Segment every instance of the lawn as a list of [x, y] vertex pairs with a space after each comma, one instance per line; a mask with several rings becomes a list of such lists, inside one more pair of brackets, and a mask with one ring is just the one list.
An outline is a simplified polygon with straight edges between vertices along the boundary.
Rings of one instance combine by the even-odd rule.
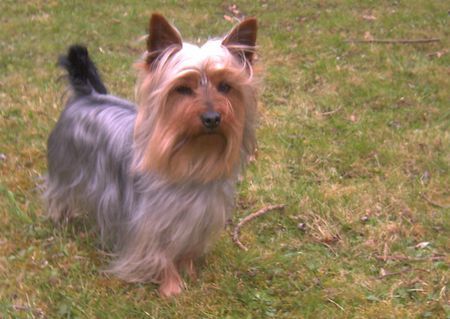
[[[450, 238], [450, 36], [448, 4], [440, 0], [360, 1], [343, 0], [285, 1], [126, 1], [20, 1], [2, 0], [0, 8], [0, 318], [450, 318], [449, 256]], [[46, 140], [62, 109], [65, 85], [56, 64], [57, 57], [72, 43], [83, 43], [88, 46], [110, 92], [133, 100], [135, 77], [133, 65], [145, 48], [144, 36], [150, 14], [156, 11], [162, 13], [177, 26], [186, 40], [197, 44], [227, 32], [239, 17], [256, 16], [259, 21], [257, 64], [261, 75], [260, 112], [257, 156], [240, 183], [233, 223], [267, 205], [285, 204], [284, 212], [271, 212], [243, 226], [241, 239], [250, 250], [242, 251], [231, 241], [231, 227], [225, 231], [213, 249], [199, 263], [199, 279], [193, 283], [187, 279], [187, 290], [175, 300], [163, 300], [158, 296], [156, 286], [151, 284], [127, 284], [102, 272], [110, 259], [100, 248], [95, 229], [83, 218], [65, 227], [56, 227], [45, 218], [45, 209], [40, 198], [42, 178], [46, 171]], [[416, 43], [365, 43], [348, 41], [374, 39], [439, 39], [434, 42]]]

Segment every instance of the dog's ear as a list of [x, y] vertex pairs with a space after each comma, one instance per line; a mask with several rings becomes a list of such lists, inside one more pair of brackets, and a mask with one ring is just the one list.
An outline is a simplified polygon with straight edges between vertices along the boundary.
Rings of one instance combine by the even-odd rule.
[[257, 20], [254, 18], [248, 18], [240, 23], [232, 29], [228, 35], [223, 39], [222, 44], [223, 45], [228, 48], [229, 51], [241, 60], [246, 60], [251, 64], [253, 60], [253, 56], [255, 52], [255, 48], [257, 32]]
[[149, 35], [147, 41], [147, 50], [148, 52], [147, 63], [150, 64], [163, 52], [169, 47], [174, 46], [182, 47], [182, 41], [181, 36], [178, 30], [174, 27], [160, 14], [155, 13], [150, 17], [149, 30]]

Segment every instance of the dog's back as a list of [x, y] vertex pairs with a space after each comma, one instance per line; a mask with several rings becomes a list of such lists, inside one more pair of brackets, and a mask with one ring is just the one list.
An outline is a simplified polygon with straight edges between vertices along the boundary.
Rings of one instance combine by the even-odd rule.
[[67, 55], [60, 57], [59, 64], [66, 69], [70, 85], [70, 96], [66, 106], [48, 140], [48, 174], [45, 197], [48, 207], [48, 212], [51, 218], [57, 221], [69, 218], [83, 210], [93, 213], [101, 211], [109, 211], [108, 221], [104, 220], [105, 215], [97, 216], [97, 221], [101, 224], [115, 225], [122, 210], [118, 205], [122, 202], [116, 199], [123, 197], [123, 189], [119, 188], [127, 183], [127, 178], [131, 153], [133, 128], [136, 115], [136, 110], [133, 104], [127, 101], [108, 94], [95, 66], [89, 57], [86, 48], [79, 46], [71, 46]]

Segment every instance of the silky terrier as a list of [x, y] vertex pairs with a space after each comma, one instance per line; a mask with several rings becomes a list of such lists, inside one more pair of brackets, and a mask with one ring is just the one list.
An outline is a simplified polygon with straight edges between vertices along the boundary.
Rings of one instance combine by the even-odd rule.
[[66, 105], [48, 140], [48, 176], [45, 196], [49, 216], [56, 221], [66, 220], [85, 211], [96, 219], [102, 242], [111, 248], [114, 258], [108, 270], [128, 282], [153, 282], [159, 284], [160, 295], [168, 297], [180, 293], [184, 285], [179, 272], [183, 271], [195, 278], [194, 260], [204, 253], [223, 228], [233, 208], [237, 179], [255, 150], [255, 130], [257, 107], [256, 82], [253, 70], [257, 24], [254, 18], [246, 19], [233, 28], [224, 38], [208, 40], [202, 47], [183, 42], [179, 32], [161, 15], [153, 14], [150, 20], [147, 50], [137, 65], [136, 105], [108, 93], [85, 47], [76, 45], [70, 47], [67, 55], [60, 57], [59, 64], [67, 71], [71, 92]]

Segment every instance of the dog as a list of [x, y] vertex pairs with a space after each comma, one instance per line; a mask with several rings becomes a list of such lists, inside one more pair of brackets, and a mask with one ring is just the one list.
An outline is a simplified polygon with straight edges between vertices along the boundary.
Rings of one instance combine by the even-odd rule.
[[233, 209], [238, 178], [256, 149], [255, 129], [257, 118], [257, 88], [254, 67], [257, 19], [249, 18], [239, 23], [224, 38], [208, 40], [202, 47], [183, 42], [179, 32], [162, 15], [155, 13], [150, 18], [147, 51], [137, 63], [138, 75], [136, 90], [136, 104], [109, 94], [86, 48], [80, 45], [71, 46], [66, 55], [60, 57], [59, 64], [67, 71], [70, 94], [65, 107], [48, 139], [48, 172], [44, 196], [49, 217], [57, 222], [66, 221], [79, 214], [86, 213], [94, 217], [99, 230], [101, 242], [110, 249], [114, 257], [107, 271], [128, 282], [151, 282], [159, 284], [159, 293], [165, 298], [179, 294], [184, 288], [181, 271], [195, 279], [194, 261], [205, 253], [222, 230]]

